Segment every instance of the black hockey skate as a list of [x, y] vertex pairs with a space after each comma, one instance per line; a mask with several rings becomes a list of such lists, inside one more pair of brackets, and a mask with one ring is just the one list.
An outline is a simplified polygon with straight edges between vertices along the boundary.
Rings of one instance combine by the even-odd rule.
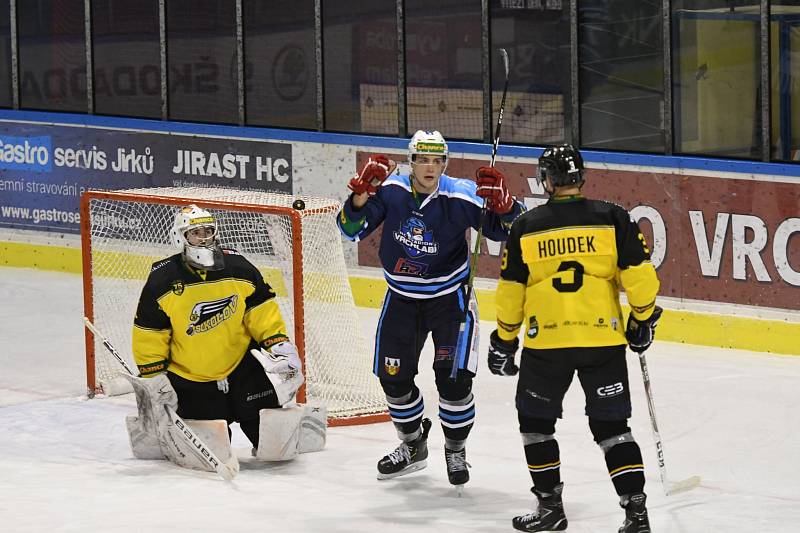
[[403, 442], [392, 452], [381, 459], [378, 463], [378, 473], [377, 478], [380, 480], [389, 479], [408, 474], [424, 469], [427, 465], [428, 450], [427, 447], [427, 437], [432, 425], [431, 421], [427, 418], [424, 418], [421, 425], [422, 429], [421, 435], [415, 440], [408, 442]]
[[619, 529], [617, 533], [649, 533], [651, 532], [647, 510], [645, 506], [646, 499], [646, 495], [642, 493], [638, 493], [623, 498], [620, 504], [625, 510], [626, 516], [624, 523]]
[[563, 483], [560, 483], [552, 489], [552, 493], [546, 494], [540, 492], [533, 488], [531, 490], [537, 498], [538, 502], [538, 508], [536, 512], [516, 517], [512, 520], [512, 524], [515, 529], [526, 532], [539, 532], [562, 531], [567, 529], [568, 522], [564, 513], [562, 498]]
[[445, 458], [447, 469], [448, 479], [451, 484], [458, 486], [463, 485], [469, 481], [470, 477], [468, 469], [469, 465], [466, 461], [466, 453], [465, 448], [459, 451], [451, 450], [445, 447]]

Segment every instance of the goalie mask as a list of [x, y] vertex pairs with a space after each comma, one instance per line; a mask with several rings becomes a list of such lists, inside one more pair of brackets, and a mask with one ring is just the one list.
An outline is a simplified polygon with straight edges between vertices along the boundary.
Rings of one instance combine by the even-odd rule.
[[540, 157], [538, 161], [539, 167], [539, 181], [546, 186], [547, 177], [549, 178], [553, 187], [562, 187], [576, 185], [579, 187], [583, 185], [584, 181], [583, 175], [584, 165], [582, 157], [579, 151], [569, 143], [557, 146], [547, 148]]
[[448, 147], [444, 138], [439, 131], [428, 131], [418, 130], [411, 139], [408, 152], [409, 162], [413, 167], [416, 163], [416, 156], [423, 155], [441, 158], [443, 164], [441, 174], [446, 169], [448, 156]]
[[184, 260], [192, 267], [209, 270], [221, 270], [224, 266], [223, 254], [218, 239], [216, 220], [211, 213], [192, 204], [179, 210], [176, 214], [173, 226], [170, 232], [171, 241], [182, 253]]

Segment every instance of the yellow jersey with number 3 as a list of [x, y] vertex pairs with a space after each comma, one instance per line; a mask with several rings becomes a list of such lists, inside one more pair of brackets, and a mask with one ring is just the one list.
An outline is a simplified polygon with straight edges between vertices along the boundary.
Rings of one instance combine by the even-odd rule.
[[625, 345], [625, 326], [619, 301], [620, 288], [626, 291], [635, 318], [645, 320], [652, 313], [659, 287], [656, 271], [650, 260], [650, 252], [637, 224], [626, 210], [616, 204], [575, 196], [562, 199], [554, 199], [522, 215], [514, 222], [504, 252], [496, 297], [498, 334], [503, 341], [515, 339], [524, 325], [523, 347], [537, 349]]

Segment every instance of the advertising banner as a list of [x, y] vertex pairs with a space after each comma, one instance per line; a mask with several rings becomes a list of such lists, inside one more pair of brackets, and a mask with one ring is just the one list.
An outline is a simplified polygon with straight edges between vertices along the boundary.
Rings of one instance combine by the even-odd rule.
[[171, 186], [233, 187], [292, 193], [292, 144], [285, 143], [98, 128], [0, 123], [0, 227], [63, 231], [67, 233], [79, 233], [79, 197], [88, 188], [113, 189]]
[[[638, 222], [649, 243], [662, 286], [659, 294], [671, 297], [793, 310], [800, 310], [800, 183], [741, 178], [701, 176], [648, 171], [587, 169], [584, 191], [587, 196], [616, 203], [628, 209]], [[546, 193], [534, 178], [538, 168], [532, 163], [498, 162], [496, 166], [507, 176], [510, 192], [530, 209], [547, 201]], [[477, 276], [495, 279], [499, 276], [501, 244], [487, 241], [482, 243]], [[487, 164], [486, 159], [464, 158], [452, 153], [447, 169], [448, 175], [473, 179], [478, 166]], [[380, 229], [359, 243], [359, 265], [378, 267]], [[359, 151], [356, 164], [359, 169], [369, 154]], [[408, 155], [404, 153], [393, 153], [388, 156], [403, 163]], [[400, 172], [408, 172], [408, 165], [402, 164]]]

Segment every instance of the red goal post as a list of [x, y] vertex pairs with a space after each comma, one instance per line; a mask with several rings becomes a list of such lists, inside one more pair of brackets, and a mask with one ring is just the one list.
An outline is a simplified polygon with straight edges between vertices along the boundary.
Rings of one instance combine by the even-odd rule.
[[[130, 339], [136, 304], [152, 263], [177, 252], [167, 237], [177, 208], [193, 203], [212, 212], [217, 220], [222, 244], [236, 249], [255, 265], [275, 291], [282, 314], [303, 361], [306, 383], [298, 393], [298, 399], [327, 406], [330, 425], [362, 424], [388, 420], [384, 396], [377, 379], [372, 374], [373, 357], [370, 344], [364, 335], [349, 285], [341, 240], [335, 221], [341, 203], [331, 199], [247, 190], [200, 187], [163, 188], [110, 191], [88, 190], [81, 196], [81, 232], [85, 315], [108, 337], [125, 359], [133, 364]], [[130, 387], [118, 377], [119, 365], [102, 348], [98, 339], [86, 329], [86, 377], [89, 396], [99, 393], [110, 395], [128, 392]]]

